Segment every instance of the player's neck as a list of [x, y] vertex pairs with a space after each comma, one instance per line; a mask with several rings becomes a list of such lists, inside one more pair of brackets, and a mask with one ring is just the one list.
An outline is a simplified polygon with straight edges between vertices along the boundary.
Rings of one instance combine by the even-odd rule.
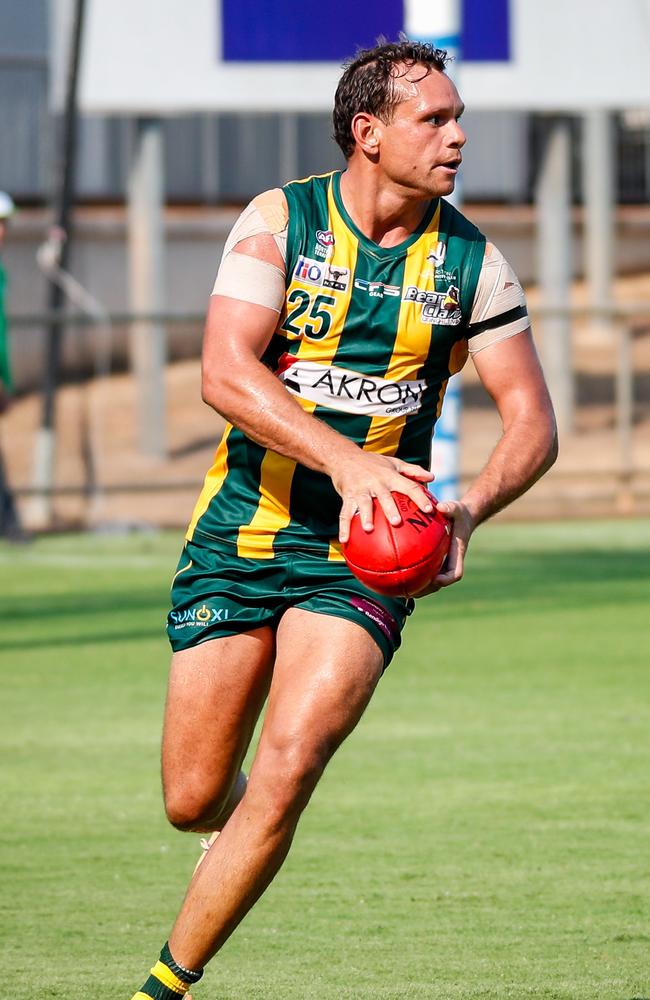
[[418, 227], [431, 203], [431, 199], [415, 199], [407, 192], [394, 186], [376, 183], [372, 177], [360, 177], [355, 169], [350, 166], [341, 176], [340, 192], [346, 210], [357, 226], [366, 237], [384, 248], [396, 246], [405, 241]]

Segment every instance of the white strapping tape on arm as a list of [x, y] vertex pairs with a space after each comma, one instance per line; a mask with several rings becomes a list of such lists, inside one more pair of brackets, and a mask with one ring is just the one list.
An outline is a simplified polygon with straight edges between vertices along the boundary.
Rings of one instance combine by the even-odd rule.
[[271, 231], [268, 223], [253, 200], [243, 211], [235, 223], [226, 241], [223, 253], [222, 260], [226, 258], [243, 239], [258, 235], [272, 235], [283, 259], [286, 261], [287, 235], [287, 226], [276, 232]]
[[211, 295], [219, 295], [266, 307], [278, 313], [282, 310], [285, 298], [285, 276], [281, 269], [272, 264], [242, 253], [231, 252], [223, 257]]
[[[485, 256], [469, 325], [481, 323], [507, 313], [511, 310], [521, 306], [526, 307], [525, 295], [518, 279], [511, 266], [496, 247], [490, 245], [490, 253]], [[470, 354], [474, 354], [487, 347], [525, 331], [530, 324], [527, 313], [510, 322], [488, 329], [469, 338], [468, 345]]]

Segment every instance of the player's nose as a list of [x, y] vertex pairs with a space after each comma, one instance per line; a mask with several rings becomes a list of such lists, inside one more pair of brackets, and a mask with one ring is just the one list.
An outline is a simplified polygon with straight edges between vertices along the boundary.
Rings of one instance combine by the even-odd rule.
[[462, 127], [457, 119], [451, 119], [449, 127], [449, 133], [448, 137], [450, 145], [456, 148], [460, 148], [466, 144], [466, 136]]

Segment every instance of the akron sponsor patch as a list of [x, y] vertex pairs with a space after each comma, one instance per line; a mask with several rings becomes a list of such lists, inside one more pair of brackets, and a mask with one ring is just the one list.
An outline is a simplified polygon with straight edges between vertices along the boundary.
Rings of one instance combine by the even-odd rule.
[[314, 403], [348, 413], [371, 416], [399, 416], [417, 412], [421, 407], [423, 394], [427, 386], [426, 380], [394, 381], [363, 374], [337, 366], [329, 366], [299, 359], [285, 353], [281, 359], [276, 373], [280, 380], [291, 393]]
[[332, 289], [338, 291], [347, 291], [350, 281], [350, 269], [304, 256], [299, 256], [293, 274], [294, 279], [306, 284]]

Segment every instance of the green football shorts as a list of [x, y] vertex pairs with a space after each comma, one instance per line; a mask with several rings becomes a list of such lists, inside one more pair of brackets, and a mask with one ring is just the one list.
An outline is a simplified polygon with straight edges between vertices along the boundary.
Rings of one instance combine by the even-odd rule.
[[179, 651], [218, 637], [238, 634], [264, 626], [276, 627], [288, 607], [296, 607], [353, 621], [365, 629], [382, 649], [385, 669], [400, 644], [402, 627], [415, 606], [412, 599], [384, 597], [368, 589], [352, 575], [344, 562], [332, 562], [314, 553], [293, 551], [278, 552], [273, 559], [240, 558], [231, 545], [217, 543], [207, 546], [186, 541], [172, 585], [172, 608], [167, 619], [167, 632], [173, 651]]

